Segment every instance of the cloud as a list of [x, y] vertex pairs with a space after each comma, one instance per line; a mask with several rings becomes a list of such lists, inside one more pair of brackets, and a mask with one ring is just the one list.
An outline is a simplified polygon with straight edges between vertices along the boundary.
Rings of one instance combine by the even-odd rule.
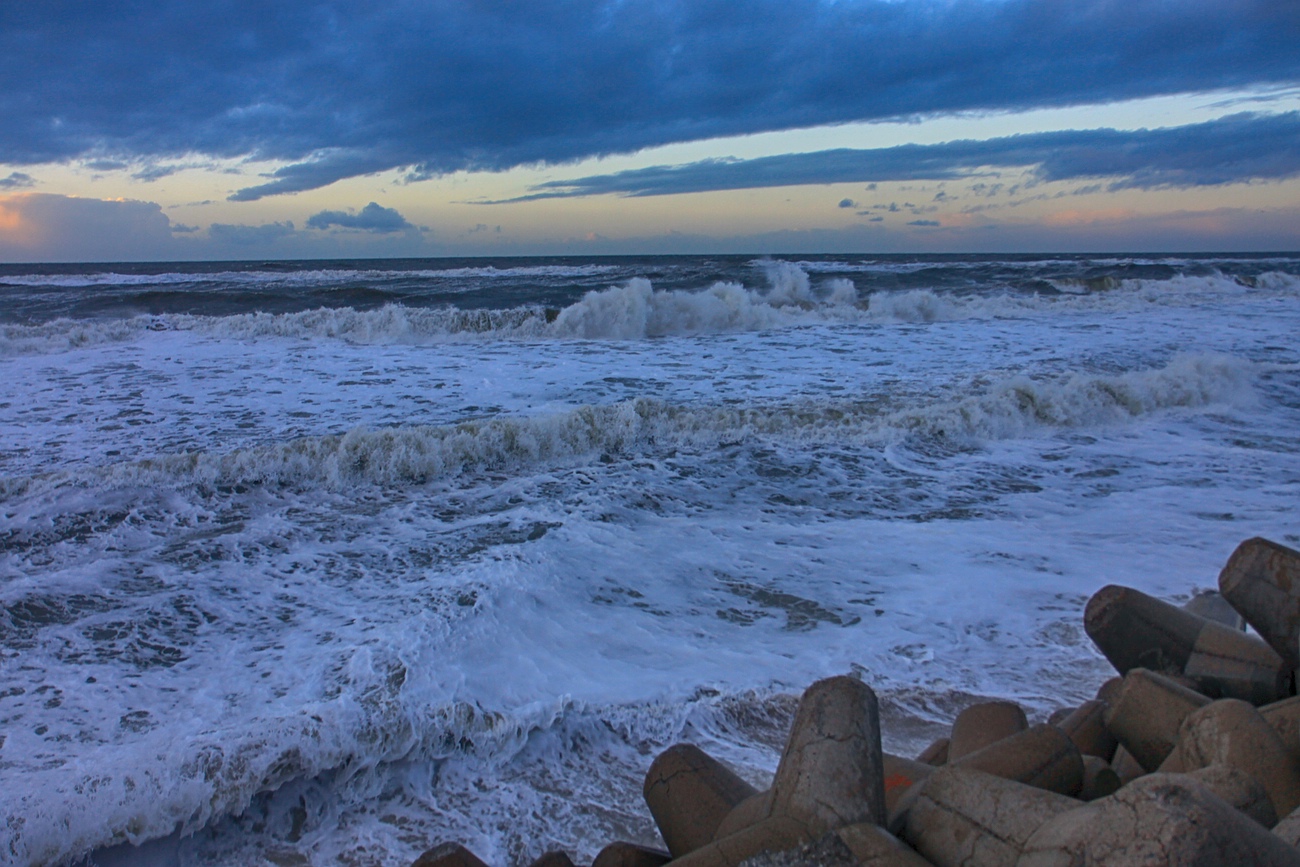
[[116, 171], [124, 169], [128, 167], [129, 163], [123, 160], [111, 159], [91, 159], [82, 163], [85, 167], [95, 171]]
[[0, 13], [0, 117], [0, 163], [23, 165], [87, 159], [97, 166], [148, 163], [192, 155], [280, 162], [265, 182], [234, 193], [237, 201], [309, 189], [349, 177], [402, 167], [415, 179], [458, 170], [498, 170], [525, 164], [558, 163], [675, 142], [829, 124], [950, 112], [1020, 110], [1216, 89], [1282, 87], [1300, 82], [1300, 5], [1276, 0], [1126, 0], [906, 0], [539, 0], [524, 7], [497, 2], [349, 3], [343, 0], [217, 1], [141, 0], [125, 15], [110, 4], [10, 3]]
[[35, 179], [29, 174], [18, 172], [13, 172], [8, 176], [0, 179], [0, 190], [12, 190], [30, 187], [35, 185]]
[[940, 226], [940, 221], [920, 219], [920, 220], [909, 221], [906, 225], [920, 227], [936, 227]]
[[850, 198], [844, 198], [838, 203], [838, 207], [842, 209], [851, 209], [860, 207], [857, 202]]
[[412, 230], [416, 228], [395, 209], [383, 207], [372, 201], [357, 213], [325, 210], [311, 216], [306, 222], [308, 228], [323, 230], [333, 226], [348, 229], [355, 229], [379, 234]]
[[132, 178], [146, 182], [153, 182], [170, 176], [182, 170], [185, 166], [175, 165], [171, 165], [151, 164], [132, 174]]
[[1113, 178], [1110, 189], [1208, 186], [1256, 180], [1278, 180], [1300, 175], [1300, 112], [1265, 115], [1243, 113], [1203, 123], [1150, 130], [1123, 131], [1111, 129], [1071, 130], [1019, 135], [983, 140], [961, 140], [931, 145], [906, 145], [877, 149], [839, 149], [810, 153], [777, 155], [746, 160], [710, 159], [687, 164], [651, 167], [539, 184], [531, 194], [503, 201], [519, 201], [616, 193], [628, 196], [648, 196], [776, 186], [874, 181], [955, 180], [988, 168], [1032, 168], [1039, 181], [1056, 181], [1092, 178]]
[[295, 227], [292, 221], [276, 222], [258, 225], [212, 223], [209, 227], [208, 235], [210, 239], [217, 243], [242, 247], [265, 246], [295, 233]]
[[40, 193], [19, 193], [0, 197], [0, 259], [8, 261], [115, 261], [169, 258], [175, 254], [169, 221], [157, 203], [129, 200], [105, 200]]

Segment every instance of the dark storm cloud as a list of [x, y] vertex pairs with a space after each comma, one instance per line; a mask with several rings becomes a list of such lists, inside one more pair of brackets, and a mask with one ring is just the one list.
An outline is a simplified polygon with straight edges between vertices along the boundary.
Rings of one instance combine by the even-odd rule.
[[323, 230], [335, 225], [341, 228], [362, 230], [374, 233], [386, 233], [403, 231], [415, 228], [395, 209], [382, 207], [373, 201], [356, 213], [341, 211], [322, 211], [309, 217], [306, 223], [308, 228]]
[[791, 185], [873, 181], [952, 180], [986, 168], [1032, 167], [1038, 180], [1049, 181], [1111, 177], [1110, 189], [1206, 186], [1255, 180], [1277, 180], [1300, 175], [1300, 111], [1274, 115], [1239, 114], [1200, 124], [1153, 130], [1119, 131], [1111, 129], [1062, 131], [928, 145], [907, 145], [878, 149], [843, 149], [742, 160], [707, 160], [675, 166], [658, 166], [537, 185], [533, 193], [510, 201], [616, 193], [632, 197]]
[[313, 188], [347, 177], [399, 168], [415, 179], [460, 169], [497, 170], [523, 164], [560, 162], [679, 141], [843, 122], [969, 110], [1008, 110], [1087, 103], [1205, 89], [1291, 85], [1300, 79], [1300, 4], [1284, 0], [998, 0], [542, 0], [526, 4], [440, 0], [284, 0], [272, 4], [253, 0], [141, 0], [125, 5], [82, 0], [0, 3], [0, 163], [22, 164], [81, 159], [99, 164], [152, 162], [194, 154], [287, 162], [264, 182], [234, 194], [240, 200]]

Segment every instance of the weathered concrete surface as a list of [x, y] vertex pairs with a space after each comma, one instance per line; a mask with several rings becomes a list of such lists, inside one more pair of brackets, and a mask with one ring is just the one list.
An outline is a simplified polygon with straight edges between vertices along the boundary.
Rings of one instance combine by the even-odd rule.
[[928, 778], [935, 770], [934, 766], [885, 753], [883, 757], [885, 798], [887, 813], [893, 811], [904, 794], [915, 784]]
[[1061, 722], [1068, 718], [1078, 707], [1062, 707], [1056, 709], [1050, 713], [1046, 721], [1047, 723], [1059, 726]]
[[1117, 749], [1111, 765], [1119, 777], [1123, 786], [1148, 773], [1121, 744]]
[[787, 851], [779, 852], [765, 852], [749, 858], [742, 862], [741, 867], [857, 867], [857, 861], [849, 847], [835, 834], [829, 832], [816, 840]]
[[1056, 816], [1082, 806], [1078, 800], [955, 765], [937, 770], [924, 784], [918, 786], [907, 814], [902, 838], [937, 867], [998, 867], [1014, 863], [1026, 843], [1043, 823]]
[[1268, 793], [1278, 815], [1287, 815], [1300, 805], [1300, 759], [1289, 751], [1277, 733], [1254, 707], [1243, 701], [1225, 698], [1192, 713], [1182, 724], [1178, 748], [1185, 769], [1192, 770], [1214, 764], [1224, 764], [1247, 773], [1260, 782]]
[[1256, 705], [1265, 704], [1289, 696], [1292, 671], [1272, 647], [1260, 639], [1215, 622], [1208, 622], [1199, 634], [1183, 671], [1184, 676], [1194, 682], [1199, 690], [1215, 698], [1238, 698]]
[[945, 737], [937, 739], [928, 746], [922, 753], [917, 756], [916, 761], [933, 766], [941, 766], [947, 763], [949, 755], [950, 739]]
[[1202, 628], [1209, 621], [1132, 588], [1109, 585], [1096, 592], [1085, 608], [1084, 623], [1086, 632], [1120, 674], [1126, 674], [1134, 668], [1143, 668], [1162, 673], [1181, 674]]
[[1224, 764], [1217, 763], [1189, 772], [1188, 776], [1204, 785], [1223, 801], [1266, 828], [1272, 828], [1277, 824], [1278, 818], [1275, 808], [1264, 786], [1248, 773]]
[[1008, 701], [991, 701], [978, 703], [965, 708], [957, 715], [952, 727], [948, 752], [948, 762], [953, 762], [996, 742], [1028, 729], [1027, 717], [1019, 705]]
[[789, 817], [805, 824], [815, 834], [858, 822], [884, 823], [886, 816], [878, 704], [873, 691], [861, 681], [843, 675], [819, 681], [808, 688], [801, 699], [789, 738], [773, 780], [771, 815]]
[[834, 833], [849, 849], [861, 867], [931, 867], [931, 863], [881, 827], [866, 822], [841, 828]]
[[1123, 683], [1123, 676], [1117, 675], [1106, 680], [1098, 689], [1095, 698], [1105, 702], [1108, 704], [1113, 704], [1114, 698]]
[[1293, 847], [1300, 848], [1300, 808], [1285, 817], [1273, 827], [1272, 833]]
[[544, 854], [532, 862], [531, 867], [575, 867], [574, 863], [568, 854], [562, 851], [552, 851]]
[[1055, 726], [1040, 724], [992, 744], [953, 762], [947, 766], [973, 769], [1065, 795], [1076, 795], [1082, 787], [1084, 772], [1083, 761], [1078, 749], [1065, 733]]
[[743, 801], [732, 810], [718, 827], [714, 836], [715, 840], [735, 833], [768, 817], [771, 813], [771, 801], [772, 795], [770, 789], [759, 792]]
[[1119, 776], [1105, 760], [1092, 755], [1083, 755], [1084, 771], [1083, 782], [1078, 795], [1079, 800], [1087, 802], [1111, 795], [1120, 787], [1121, 783]]
[[644, 782], [643, 795], [668, 849], [676, 858], [712, 841], [718, 827], [734, 807], [757, 791], [728, 768], [693, 745], [677, 744], [662, 752], [651, 765]]
[[827, 833], [815, 841], [787, 852], [762, 854], [744, 861], [741, 867], [931, 867], [930, 863], [887, 832], [877, 826], [869, 824], [857, 824]]
[[1277, 732], [1292, 753], [1300, 756], [1300, 695], [1263, 706], [1259, 708], [1261, 714]]
[[1207, 619], [1130, 588], [1110, 584], [1091, 598], [1085, 612], [1085, 628], [1097, 646], [1122, 675], [1138, 667], [1190, 680], [1197, 689], [1213, 697], [1233, 697], [1261, 704], [1289, 695], [1293, 665], [1289, 665], [1268, 644], [1241, 631]]
[[825, 829], [813, 830], [803, 823], [787, 816], [776, 815], [768, 817], [733, 834], [718, 839], [671, 862], [676, 867], [738, 867], [743, 861], [765, 852], [783, 852], [795, 849], [821, 836]]
[[1207, 590], [1194, 595], [1189, 601], [1182, 606], [1184, 610], [1209, 620], [1239, 631], [1246, 631], [1246, 621], [1238, 611], [1217, 591]]
[[1241, 864], [1256, 867], [1295, 867], [1300, 864], [1300, 853], [1215, 796], [1202, 784], [1183, 775], [1151, 774], [1126, 786], [1115, 794], [1049, 819], [1027, 841], [1015, 867], [1170, 867], [1234, 867]]
[[1283, 659], [1290, 671], [1300, 667], [1300, 552], [1262, 538], [1254, 538], [1241, 543], [1228, 560], [1219, 577], [1219, 587], [1222, 594], [1245, 618]]
[[487, 865], [466, 848], [458, 843], [443, 843], [426, 851], [413, 862], [412, 867], [487, 867]]
[[671, 854], [666, 851], [651, 848], [628, 842], [618, 841], [605, 846], [597, 855], [593, 861], [591, 867], [660, 867], [671, 860]]
[[1140, 765], [1148, 771], [1156, 770], [1174, 749], [1181, 724], [1193, 711], [1210, 703], [1210, 699], [1152, 671], [1139, 668], [1130, 671], [1114, 695], [1110, 708], [1104, 714], [1105, 725]]
[[1108, 762], [1112, 759], [1118, 742], [1106, 726], [1104, 717], [1109, 705], [1104, 701], [1095, 699], [1084, 703], [1055, 724], [1073, 741], [1083, 755], [1097, 757]]

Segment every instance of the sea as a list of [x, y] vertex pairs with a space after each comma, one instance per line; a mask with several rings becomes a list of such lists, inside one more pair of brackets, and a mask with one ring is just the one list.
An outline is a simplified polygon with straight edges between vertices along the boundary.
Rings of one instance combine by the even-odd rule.
[[759, 787], [771, 779], [799, 693], [818, 678], [848, 674], [870, 685], [880, 701], [885, 749], [916, 754], [967, 704], [991, 696], [1019, 701], [1033, 720], [1090, 697], [1111, 673], [1081, 628], [1085, 600], [1106, 583], [1128, 584], [1177, 604], [1210, 587], [1236, 544], [1257, 535], [1300, 548], [1300, 254], [1118, 256], [712, 256], [0, 266], [0, 862], [25, 865], [407, 865], [426, 847], [457, 840], [492, 865], [515, 867], [557, 848], [583, 864], [610, 840], [658, 841], [640, 789], [650, 761], [673, 742], [694, 742]]

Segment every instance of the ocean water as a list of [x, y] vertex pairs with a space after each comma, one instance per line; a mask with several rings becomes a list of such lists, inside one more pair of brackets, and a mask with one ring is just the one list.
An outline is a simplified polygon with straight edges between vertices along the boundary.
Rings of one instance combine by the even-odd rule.
[[886, 749], [917, 752], [961, 706], [982, 696], [1012, 697], [1035, 715], [1089, 697], [1108, 672], [1081, 629], [1083, 601], [1104, 583], [1122, 582], [1175, 601], [1210, 586], [1235, 544], [1257, 534], [1300, 545], [1300, 255], [1141, 257], [684, 257], [0, 267], [0, 818], [0, 861], [21, 864], [405, 865], [428, 846], [454, 839], [503, 867], [560, 847], [582, 862], [612, 839], [657, 840], [639, 788], [653, 755], [678, 739], [696, 742], [761, 786], [771, 776], [797, 694], [817, 677], [853, 672], [881, 697]]

